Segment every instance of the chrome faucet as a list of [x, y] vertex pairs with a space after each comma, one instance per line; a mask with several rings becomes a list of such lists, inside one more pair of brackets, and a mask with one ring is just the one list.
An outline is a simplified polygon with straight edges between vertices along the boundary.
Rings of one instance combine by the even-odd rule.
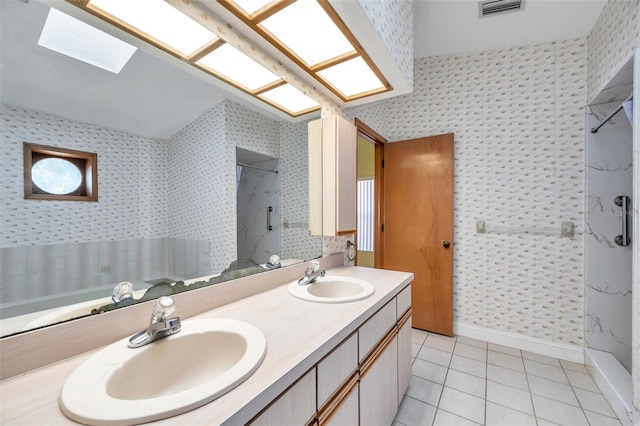
[[307, 270], [304, 276], [298, 280], [298, 285], [306, 285], [314, 283], [318, 277], [325, 277], [325, 270], [320, 270], [319, 260], [311, 260], [308, 264]]
[[131, 348], [138, 348], [160, 339], [179, 332], [181, 328], [180, 317], [168, 318], [169, 315], [175, 311], [175, 304], [171, 297], [165, 296], [158, 299], [154, 305], [150, 323], [148, 328], [137, 333], [130, 338], [128, 345]]

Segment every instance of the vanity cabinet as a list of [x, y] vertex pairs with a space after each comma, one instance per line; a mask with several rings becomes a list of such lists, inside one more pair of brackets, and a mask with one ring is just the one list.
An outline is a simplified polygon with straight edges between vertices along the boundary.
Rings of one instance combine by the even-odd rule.
[[316, 408], [316, 369], [314, 368], [308, 372], [292, 386], [275, 400], [271, 405], [256, 418], [251, 424], [256, 426], [279, 425], [304, 425], [311, 424], [315, 420]]
[[393, 334], [382, 346], [379, 352], [372, 354], [374, 359], [362, 369], [360, 383], [360, 425], [375, 425], [387, 426], [392, 424], [398, 408], [398, 337]]
[[340, 116], [331, 116], [310, 122], [308, 128], [309, 184], [309, 230], [311, 235], [335, 236], [354, 233], [357, 225], [356, 212], [356, 195], [357, 185], [356, 170], [357, 130], [355, 126]]

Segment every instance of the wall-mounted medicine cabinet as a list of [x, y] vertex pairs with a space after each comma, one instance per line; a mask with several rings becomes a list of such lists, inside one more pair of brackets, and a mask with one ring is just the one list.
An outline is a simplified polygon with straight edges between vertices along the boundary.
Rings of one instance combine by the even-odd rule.
[[353, 234], [356, 229], [356, 167], [357, 133], [356, 127], [340, 116], [330, 116], [309, 122], [308, 130], [309, 182], [309, 235], [335, 236], [340, 235]]

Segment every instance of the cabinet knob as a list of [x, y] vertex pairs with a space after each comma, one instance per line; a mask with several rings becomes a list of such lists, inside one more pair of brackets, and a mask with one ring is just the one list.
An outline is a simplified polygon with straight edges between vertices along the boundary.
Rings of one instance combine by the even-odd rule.
[[448, 241], [444, 241], [442, 245], [443, 245], [443, 247], [448, 249], [450, 246], [450, 242]]

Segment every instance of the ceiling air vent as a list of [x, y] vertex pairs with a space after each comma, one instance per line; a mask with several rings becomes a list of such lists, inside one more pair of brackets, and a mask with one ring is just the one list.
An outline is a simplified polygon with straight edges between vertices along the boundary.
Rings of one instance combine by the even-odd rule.
[[524, 0], [490, 0], [486, 1], [482, 1], [478, 3], [479, 9], [479, 16], [480, 18], [504, 13], [515, 12], [524, 10]]

